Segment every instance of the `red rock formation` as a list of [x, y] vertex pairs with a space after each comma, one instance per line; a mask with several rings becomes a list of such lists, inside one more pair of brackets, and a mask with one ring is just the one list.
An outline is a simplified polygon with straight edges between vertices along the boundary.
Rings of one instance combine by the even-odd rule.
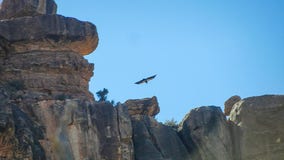
[[57, 8], [57, 7], [56, 3], [52, 0], [7, 0], [3, 0], [2, 4], [1, 5], [0, 15], [0, 19], [8, 19], [20, 17], [29, 16], [33, 16], [37, 15], [46, 14], [51, 15], [56, 14]]
[[136, 115], [144, 115], [153, 116], [157, 115], [160, 111], [160, 110], [157, 99], [155, 96], [151, 98], [139, 99], [127, 100], [124, 104], [128, 107], [128, 111], [131, 116]]
[[58, 15], [38, 15], [40, 16], [27, 17], [23, 17], [12, 19], [2, 20], [0, 24], [0, 29], [1, 37], [2, 41], [8, 42], [8, 45], [2, 43], [2, 46], [5, 45], [6, 49], [9, 53], [20, 53], [36, 51], [67, 52], [72, 52], [79, 53], [83, 55], [89, 54], [97, 47], [98, 41], [98, 37], [96, 27], [92, 24], [88, 22], [83, 22], [73, 18], [69, 18]]
[[227, 116], [229, 116], [232, 109], [234, 105], [235, 104], [241, 100], [241, 97], [236, 95], [231, 97], [224, 103], [224, 114]]
[[[93, 118], [99, 116], [99, 113], [93, 111], [96, 105], [93, 96], [88, 89], [88, 84], [93, 72], [94, 66], [81, 56], [91, 52], [97, 47], [98, 39], [96, 28], [93, 24], [66, 17], [55, 15], [56, 9], [56, 5], [53, 0], [27, 1], [22, 1], [4, 0], [1, 7], [0, 16], [4, 19], [0, 23], [0, 97], [1, 101], [0, 124], [0, 159], [55, 159], [88, 159], [92, 158], [99, 159], [104, 155], [99, 148], [104, 148], [100, 139], [102, 135], [98, 133], [99, 128], [94, 124], [102, 120]], [[116, 115], [115, 109], [109, 110]]]

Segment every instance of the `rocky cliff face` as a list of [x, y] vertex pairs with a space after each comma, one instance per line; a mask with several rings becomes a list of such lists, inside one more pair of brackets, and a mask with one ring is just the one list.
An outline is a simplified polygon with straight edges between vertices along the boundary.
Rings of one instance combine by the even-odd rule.
[[98, 42], [98, 36], [95, 25], [72, 18], [56, 15], [56, 5], [53, 0], [3, 0], [0, 11], [0, 142], [0, 159], [11, 160], [63, 160], [67, 159], [82, 160], [255, 160], [279, 160], [284, 158], [284, 127], [283, 123], [284, 105], [284, 96], [264, 96], [242, 99], [237, 96], [231, 98], [225, 103], [227, 119], [219, 107], [209, 106], [200, 107], [192, 110], [184, 119], [178, 129], [160, 123], [154, 118], [160, 110], [156, 97], [141, 99], [129, 100], [122, 104], [115, 106], [107, 102], [96, 102], [93, 96], [88, 90], [88, 83], [95, 67], [82, 57], [96, 49]]
[[230, 113], [229, 119], [231, 123], [232, 135], [232, 139], [234, 143], [234, 156], [240, 156], [237, 158], [244, 160], [251, 160], [264, 159], [279, 160], [284, 158], [284, 144], [283, 140], [284, 130], [283, 117], [284, 111], [284, 96], [270, 95], [265, 96], [257, 97], [252, 97], [244, 99], [236, 103]]

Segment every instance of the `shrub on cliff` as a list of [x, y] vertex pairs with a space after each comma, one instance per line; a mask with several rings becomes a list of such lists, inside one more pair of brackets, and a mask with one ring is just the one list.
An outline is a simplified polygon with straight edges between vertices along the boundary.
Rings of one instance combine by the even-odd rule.
[[98, 97], [100, 102], [106, 101], [107, 99], [107, 94], [109, 93], [108, 89], [104, 88], [104, 89], [97, 92], [96, 93]]
[[176, 130], [178, 127], [178, 123], [176, 120], [175, 121], [173, 117], [171, 120], [166, 120], [164, 123], [164, 125], [171, 127]]

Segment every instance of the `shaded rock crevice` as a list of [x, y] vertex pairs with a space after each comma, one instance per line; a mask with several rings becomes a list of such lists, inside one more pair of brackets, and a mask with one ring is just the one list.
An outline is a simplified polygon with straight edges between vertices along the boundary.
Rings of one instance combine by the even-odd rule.
[[116, 111], [117, 115], [117, 123], [119, 136], [120, 150], [121, 159], [124, 160], [133, 160], [134, 158], [134, 150], [132, 136], [133, 136], [132, 123], [130, 117], [128, 113], [128, 109], [125, 105], [121, 104], [117, 105], [119, 106], [115, 106]]
[[232, 156], [233, 160], [241, 160], [241, 155], [242, 155], [240, 147], [239, 139], [242, 137], [242, 133], [239, 126], [235, 125], [233, 122], [229, 121], [228, 120], [229, 127], [229, 131], [232, 138], [231, 137], [232, 149]]
[[201, 107], [191, 110], [190, 112], [184, 119], [180, 126], [179, 131], [181, 138], [187, 147], [189, 152], [192, 156], [193, 159], [209, 159], [213, 160], [214, 159], [219, 160], [224, 159], [224, 160], [228, 159], [232, 159], [231, 150], [231, 139], [226, 120], [224, 115], [219, 107], [210, 106], [208, 107]]
[[13, 48], [12, 50], [10, 42], [6, 39], [4, 37], [0, 36], [0, 58], [1, 56], [4, 60], [8, 58], [8, 55], [9, 51], [13, 51]]
[[150, 120], [151, 118], [143, 116], [143, 122], [146, 126], [146, 128], [148, 132], [150, 137], [149, 137], [152, 142], [154, 146], [161, 155], [164, 160], [165, 156], [162, 149], [161, 148], [158, 143], [158, 141], [155, 136], [155, 132], [154, 134], [150, 128], [151, 127], [152, 127]]
[[[166, 126], [159, 122], [153, 117], [158, 113], [159, 107], [158, 102], [155, 97], [153, 98], [147, 98], [139, 100], [134, 100], [126, 101], [125, 105], [128, 107], [128, 111], [130, 115], [132, 124], [133, 132], [133, 139], [135, 154], [135, 160], [146, 160], [150, 159], [161, 160], [179, 160], [188, 159], [189, 155], [186, 149], [178, 135], [178, 133], [172, 127]], [[152, 105], [146, 105], [150, 103]]]

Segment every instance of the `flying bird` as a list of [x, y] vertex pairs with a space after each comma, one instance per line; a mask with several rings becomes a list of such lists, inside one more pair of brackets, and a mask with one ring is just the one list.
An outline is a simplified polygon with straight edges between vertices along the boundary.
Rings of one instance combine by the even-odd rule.
[[148, 81], [152, 80], [157, 76], [155, 75], [148, 77], [134, 83], [137, 84], [148, 83]]

